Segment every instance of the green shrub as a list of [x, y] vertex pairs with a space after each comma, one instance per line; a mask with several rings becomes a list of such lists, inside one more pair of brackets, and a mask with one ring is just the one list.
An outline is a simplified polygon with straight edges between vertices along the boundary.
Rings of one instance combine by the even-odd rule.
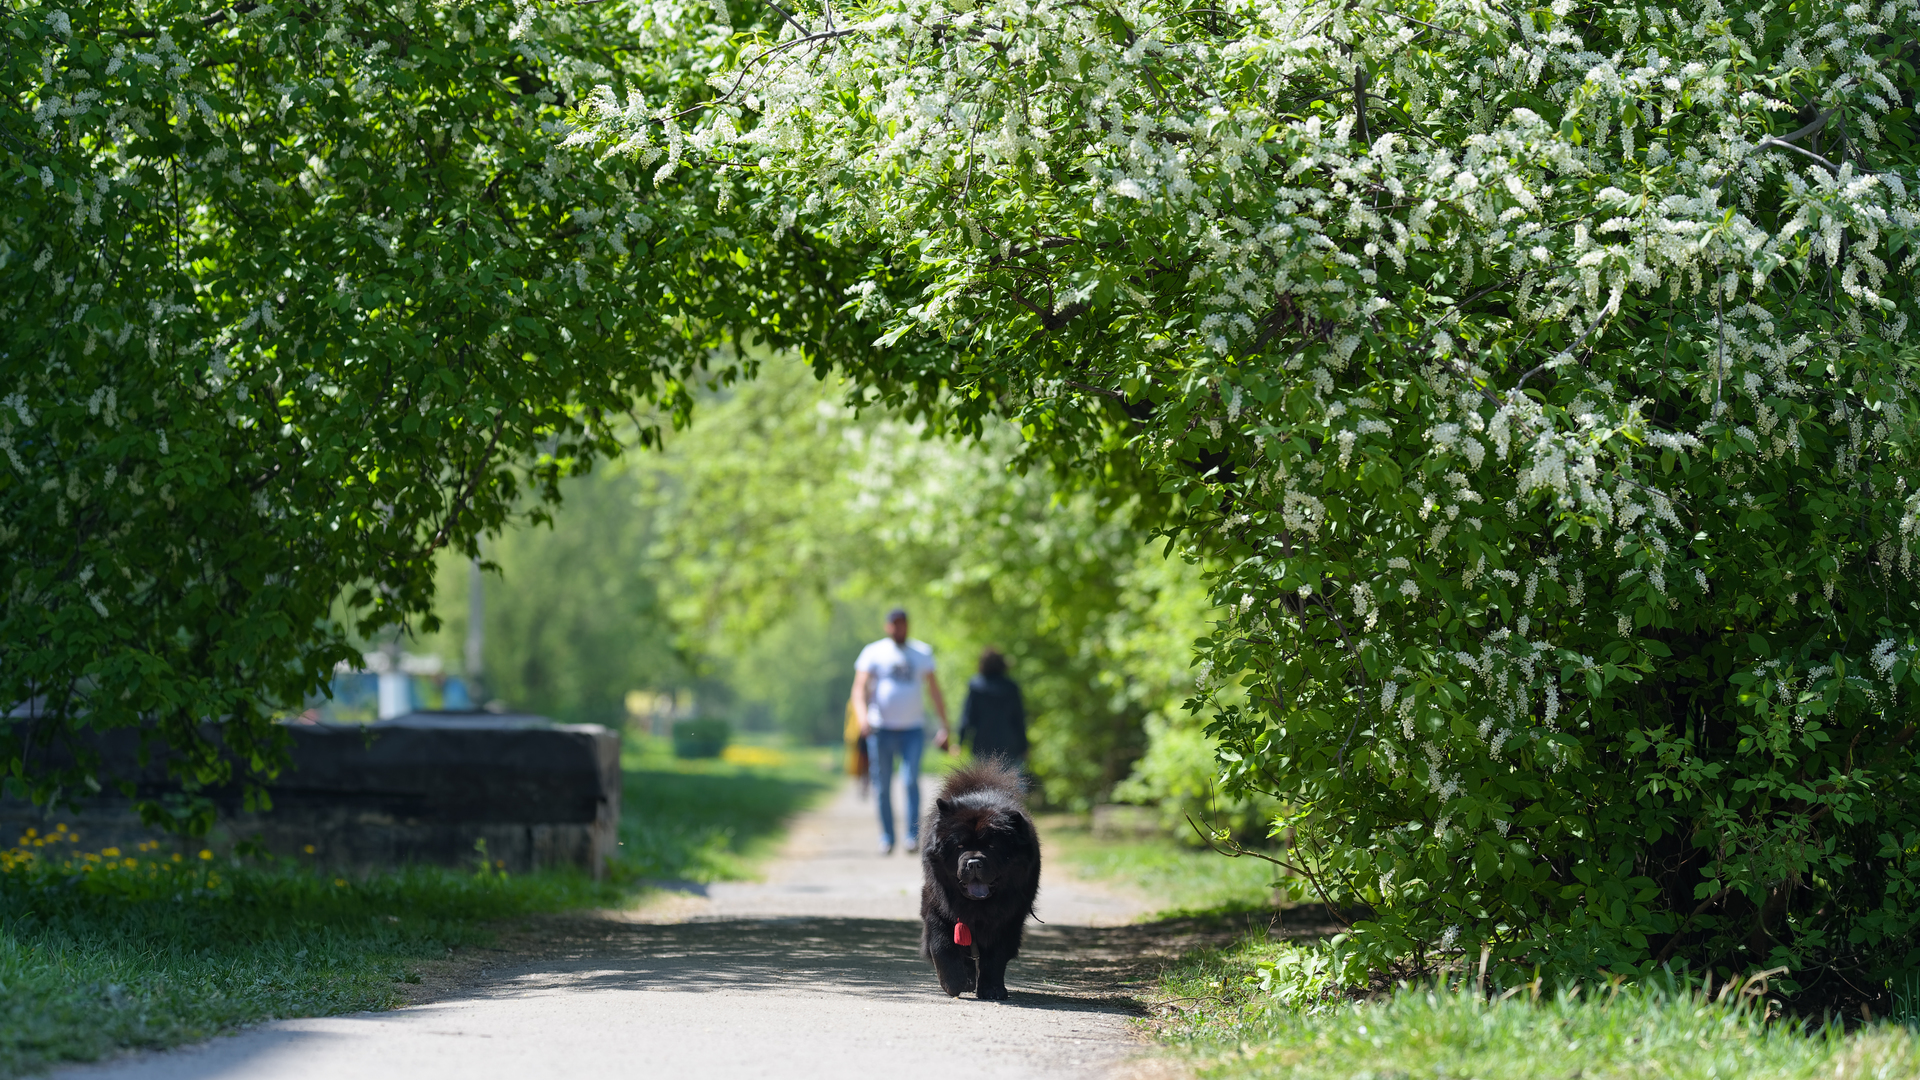
[[675, 722], [672, 726], [673, 751], [676, 757], [686, 759], [712, 758], [720, 757], [731, 739], [731, 726], [723, 719], [692, 719]]

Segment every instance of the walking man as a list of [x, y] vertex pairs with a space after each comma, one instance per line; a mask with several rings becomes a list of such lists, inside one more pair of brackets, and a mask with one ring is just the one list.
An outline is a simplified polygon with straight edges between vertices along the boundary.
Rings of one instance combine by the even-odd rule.
[[867, 742], [881, 830], [881, 855], [890, 854], [895, 846], [896, 830], [891, 794], [892, 778], [897, 758], [905, 787], [907, 852], [917, 852], [919, 844], [920, 812], [919, 776], [924, 745], [925, 697], [930, 697], [940, 724], [935, 744], [947, 751], [950, 741], [947, 709], [936, 679], [934, 659], [929, 645], [909, 638], [907, 611], [896, 607], [887, 615], [887, 636], [864, 647], [857, 660], [852, 696], [862, 733]]

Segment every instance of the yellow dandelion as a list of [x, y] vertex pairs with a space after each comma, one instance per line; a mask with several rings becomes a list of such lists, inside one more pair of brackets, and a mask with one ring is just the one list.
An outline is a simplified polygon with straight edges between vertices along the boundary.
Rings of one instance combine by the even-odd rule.
[[109, 858], [119, 858], [122, 853], [118, 847], [107, 847], [102, 850], [100, 854], [104, 857]]
[[337, 887], [346, 887], [348, 883], [344, 878], [335, 878], [333, 884]]
[[25, 833], [25, 838], [30, 839], [38, 835], [37, 830], [33, 828], [28, 828]]
[[128, 868], [132, 868], [138, 866], [138, 860], [132, 857], [128, 857], [123, 860], [122, 865]]
[[210, 861], [213, 857], [213, 853], [207, 849], [202, 849], [198, 854], [199, 858], [204, 861]]
[[315, 854], [316, 849], [314, 844], [306, 844], [303, 849], [305, 854], [311, 855]]
[[177, 852], [172, 854], [171, 859], [174, 863], [178, 863], [182, 861], [182, 855]]
[[722, 759], [727, 762], [738, 765], [767, 767], [783, 765], [787, 756], [774, 748], [738, 745], [730, 745], [723, 750]]

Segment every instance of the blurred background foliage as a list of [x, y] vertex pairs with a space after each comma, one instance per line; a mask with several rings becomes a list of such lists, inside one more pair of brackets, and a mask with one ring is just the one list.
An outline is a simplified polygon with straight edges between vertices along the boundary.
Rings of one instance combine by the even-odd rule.
[[[1077, 810], [1114, 797], [1169, 806], [1171, 816], [1210, 808], [1213, 745], [1183, 705], [1193, 689], [1189, 660], [1212, 615], [1199, 568], [1140, 538], [1132, 504], [1062, 487], [1050, 470], [1018, 468], [1022, 433], [1010, 425], [989, 426], [975, 442], [929, 438], [918, 424], [882, 409], [848, 407], [846, 385], [818, 379], [801, 363], [769, 355], [758, 379], [703, 398], [692, 426], [667, 437], [663, 451], [641, 452], [566, 483], [552, 523], [508, 531], [485, 552], [499, 572], [485, 575], [484, 681], [488, 695], [514, 707], [569, 721], [654, 725], [663, 703], [809, 744], [839, 740], [855, 654], [882, 633], [882, 613], [897, 603], [911, 609], [913, 634], [933, 645], [954, 720], [982, 647], [1006, 652], [1032, 714], [1032, 766], [1048, 804]], [[458, 671], [468, 618], [468, 564], [450, 556], [440, 575], [441, 632], [408, 643]]]

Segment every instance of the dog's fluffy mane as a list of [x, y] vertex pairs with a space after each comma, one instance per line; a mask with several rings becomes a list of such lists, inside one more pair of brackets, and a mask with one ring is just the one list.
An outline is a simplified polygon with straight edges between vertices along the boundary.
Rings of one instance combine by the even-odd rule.
[[1018, 771], [995, 757], [981, 761], [976, 761], [956, 769], [945, 778], [938, 794], [939, 799], [956, 800], [970, 794], [992, 792], [1007, 796], [1017, 804], [1023, 803], [1023, 787]]

